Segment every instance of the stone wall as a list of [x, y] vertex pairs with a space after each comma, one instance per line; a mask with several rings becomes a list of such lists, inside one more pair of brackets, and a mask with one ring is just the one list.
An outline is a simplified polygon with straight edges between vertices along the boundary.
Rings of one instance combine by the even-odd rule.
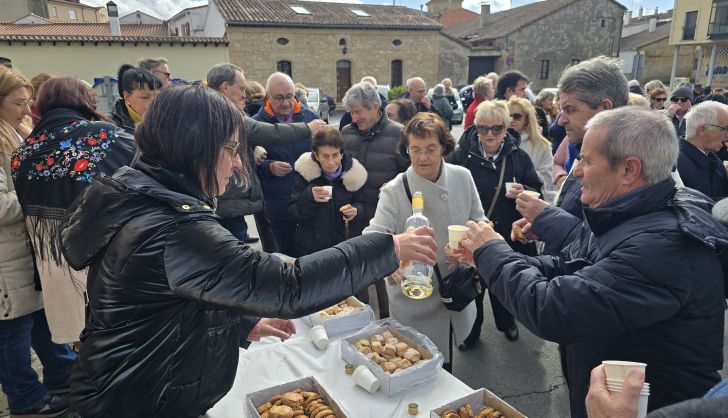
[[439, 47], [438, 64], [438, 81], [447, 78], [451, 78], [454, 87], [468, 85], [468, 70], [470, 49], [467, 47], [441, 34], [439, 38], [440, 43]]
[[[513, 33], [505, 41], [506, 49], [503, 53], [504, 57], [513, 56], [513, 65], [507, 66], [507, 59], [501, 60], [504, 64], [501, 70], [518, 69], [525, 73], [533, 82], [532, 89], [536, 92], [545, 87], [555, 87], [563, 70], [575, 60], [582, 61], [598, 55], [611, 56], [618, 53], [623, 13], [623, 9], [616, 2], [609, 0], [581, 0]], [[548, 78], [541, 79], [541, 60], [549, 60]]]
[[[326, 94], [336, 97], [337, 77], [337, 61], [346, 60], [351, 62], [351, 80], [353, 85], [366, 75], [374, 76], [380, 84], [391, 84], [391, 60], [402, 60], [402, 82], [411, 77], [422, 76], [430, 87], [438, 80], [438, 60], [439, 34], [437, 30], [422, 31], [410, 30], [354, 29], [282, 28], [229, 27], [228, 31], [230, 62], [245, 69], [246, 79], [258, 81], [264, 84], [270, 74], [276, 71], [277, 61], [291, 61], [293, 81], [312, 87], [320, 87]], [[346, 54], [341, 50], [340, 41], [343, 37], [346, 42]], [[280, 38], [286, 38], [289, 42], [282, 46], [276, 41]], [[393, 45], [395, 40], [401, 41], [400, 45]]]
[[[668, 45], [668, 37], [662, 40], [646, 46], [639, 50], [645, 54], [643, 71], [638, 78], [641, 84], [654, 79], [660, 80], [668, 84], [670, 79], [675, 47]], [[695, 48], [691, 46], [683, 46], [680, 50], [676, 77], [684, 77], [694, 79], [693, 60], [698, 57], [694, 54]]]

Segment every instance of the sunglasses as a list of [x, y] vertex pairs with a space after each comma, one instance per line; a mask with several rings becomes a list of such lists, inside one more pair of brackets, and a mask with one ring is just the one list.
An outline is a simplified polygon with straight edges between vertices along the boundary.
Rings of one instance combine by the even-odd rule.
[[671, 96], [670, 101], [674, 103], [679, 101], [683, 103], [687, 102], [690, 99], [686, 97], [672, 97]]
[[519, 113], [513, 113], [509, 115], [513, 120], [518, 121], [522, 119], [524, 115], [525, 114]]
[[158, 70], [154, 70], [153, 72], [159, 74], [160, 74], [166, 77], [167, 78], [171, 78], [171, 74], [170, 72], [166, 72]]
[[477, 125], [476, 127], [478, 134], [487, 135], [489, 131], [493, 133], [493, 135], [498, 135], [504, 131], [505, 127], [504, 125], [484, 126], [486, 125]]
[[664, 102], [668, 99], [665, 97], [661, 97], [663, 98], [655, 98], [654, 101], [660, 102]]

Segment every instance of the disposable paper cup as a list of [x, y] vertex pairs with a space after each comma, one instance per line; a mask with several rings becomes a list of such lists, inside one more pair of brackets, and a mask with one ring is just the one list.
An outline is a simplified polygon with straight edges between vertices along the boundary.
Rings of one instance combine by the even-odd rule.
[[505, 182], [505, 189], [507, 194], [511, 189], [514, 186], [512, 185], [518, 184], [515, 182]]
[[604, 365], [607, 379], [618, 380], [624, 381], [632, 370], [640, 370], [644, 373], [647, 364], [643, 363], [626, 361], [614, 361], [603, 361], [602, 364]]
[[449, 225], [448, 228], [449, 244], [451, 248], [456, 249], [460, 248], [460, 241], [464, 238], [466, 233], [470, 229], [466, 226], [460, 225]]
[[324, 350], [328, 347], [329, 339], [325, 329], [322, 325], [317, 325], [312, 327], [309, 333], [309, 337], [316, 347], [320, 350]]
[[540, 193], [535, 191], [525, 190], [522, 193], [535, 198], [537, 199], [540, 198]]
[[[644, 418], [647, 414], [647, 410], [649, 395], [649, 393], [641, 393], [638, 400], [637, 409], [637, 418]], [[621, 392], [621, 390], [615, 390], [609, 389], [610, 394], [616, 394]]]
[[637, 418], [642, 418], [646, 417], [647, 413], [648, 403], [649, 394], [641, 394], [638, 401], [637, 416]]
[[328, 195], [328, 196], [329, 201], [332, 197], [332, 195], [333, 187], [330, 185], [326, 186], [321, 186], [327, 191]]
[[364, 365], [359, 365], [355, 370], [352, 376], [357, 385], [372, 393], [376, 392], [380, 387], [380, 382], [372, 372]]
[[[621, 385], [607, 384], [607, 387], [609, 391], [616, 392], [622, 392], [623, 390], [623, 386]], [[648, 394], [650, 393], [649, 388], [647, 388], [643, 386], [643, 387], [640, 392], [642, 394]]]

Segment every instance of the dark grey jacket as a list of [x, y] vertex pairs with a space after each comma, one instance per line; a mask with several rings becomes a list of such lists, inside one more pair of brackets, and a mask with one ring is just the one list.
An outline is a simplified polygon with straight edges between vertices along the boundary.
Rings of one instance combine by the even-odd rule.
[[[368, 131], [364, 132], [358, 130], [355, 123], [346, 126], [342, 131], [345, 153], [358, 160], [365, 168], [368, 175], [367, 180], [363, 188], [365, 203], [365, 212], [364, 225], [366, 226], [373, 217], [376, 211], [380, 188], [400, 173], [406, 171], [410, 164], [409, 160], [402, 155], [398, 149], [402, 131], [402, 125], [387, 118], [383, 112], [379, 122]], [[351, 235], [356, 235], [362, 231], [358, 231]]]
[[245, 121], [245, 131], [248, 144], [248, 170], [250, 174], [249, 185], [239, 182], [230, 182], [225, 193], [218, 198], [217, 214], [223, 218], [228, 218], [258, 213], [263, 209], [264, 204], [261, 184], [255, 169], [253, 157], [253, 151], [256, 146], [270, 147], [290, 144], [305, 140], [311, 137], [311, 131], [305, 123], [282, 124], [271, 124], [258, 121], [246, 116]]

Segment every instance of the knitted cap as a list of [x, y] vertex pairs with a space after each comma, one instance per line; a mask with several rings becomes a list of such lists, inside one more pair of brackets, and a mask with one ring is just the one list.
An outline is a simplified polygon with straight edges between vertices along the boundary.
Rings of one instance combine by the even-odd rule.
[[671, 97], [685, 97], [689, 98], [692, 103], [693, 99], [693, 94], [691, 89], [686, 86], [684, 86], [676, 89], [671, 93]]

